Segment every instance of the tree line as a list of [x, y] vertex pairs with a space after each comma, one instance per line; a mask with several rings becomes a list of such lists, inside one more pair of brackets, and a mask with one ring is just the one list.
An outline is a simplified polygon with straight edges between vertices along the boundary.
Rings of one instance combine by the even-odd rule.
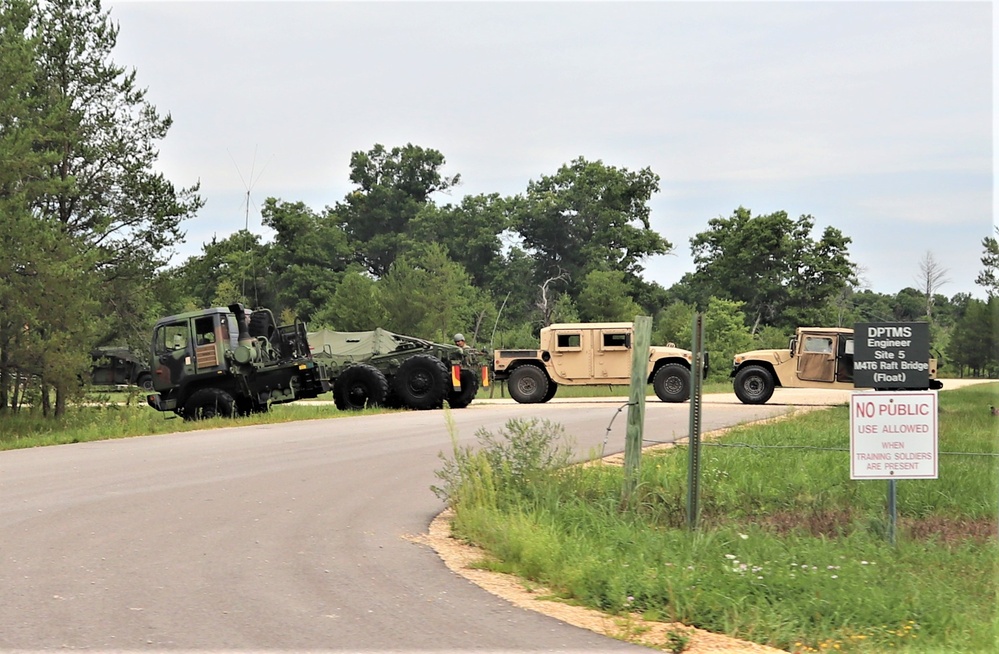
[[460, 174], [448, 172], [443, 152], [411, 144], [389, 148], [379, 144], [350, 156], [350, 191], [332, 206], [316, 209], [294, 199], [266, 198], [261, 221], [275, 233], [269, 242], [245, 230], [203, 244], [201, 253], [173, 267], [168, 260], [185, 237], [183, 226], [204, 205], [197, 184], [180, 188], [154, 171], [158, 142], [166, 137], [172, 119], [152, 106], [136, 83], [137, 73], [112, 62], [118, 28], [97, 0], [0, 0], [0, 77], [10, 91], [0, 101], [0, 412], [30, 402], [57, 416], [78, 391], [93, 347], [114, 343], [145, 351], [149, 328], [158, 316], [239, 301], [340, 331], [384, 329], [445, 341], [460, 330], [477, 347], [526, 347], [535, 343], [539, 327], [555, 322], [632, 320], [638, 314], [654, 316], [654, 342], [688, 346], [694, 312], [705, 312], [707, 344], [716, 376], [725, 376], [731, 354], [754, 347], [782, 347], [795, 327], [849, 325], [857, 321], [928, 321], [942, 374], [994, 375], [999, 365], [995, 335], [998, 253], [995, 235], [983, 239], [981, 284], [989, 300], [940, 293], [947, 276], [929, 253], [913, 266], [917, 284], [890, 296], [862, 289], [849, 252], [850, 238], [834, 227], [818, 228], [813, 216], [755, 215], [745, 206], [708, 221], [707, 228], [689, 241], [696, 268], [668, 289], [644, 277], [648, 257], [673, 253], [675, 245], [651, 228], [649, 203], [661, 180], [650, 168], [633, 171], [581, 156], [530, 182], [516, 195], [482, 194], [442, 203], [461, 183]]

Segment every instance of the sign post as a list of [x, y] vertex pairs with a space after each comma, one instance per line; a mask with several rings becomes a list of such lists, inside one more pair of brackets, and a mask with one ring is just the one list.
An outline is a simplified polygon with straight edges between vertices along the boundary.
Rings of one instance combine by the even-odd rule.
[[912, 479], [938, 479], [938, 399], [936, 391], [909, 392], [856, 392], [851, 395], [850, 418], [851, 437], [850, 441], [851, 479], [889, 479], [888, 499], [889, 523], [889, 540], [894, 545], [896, 520], [896, 481], [901, 478]]

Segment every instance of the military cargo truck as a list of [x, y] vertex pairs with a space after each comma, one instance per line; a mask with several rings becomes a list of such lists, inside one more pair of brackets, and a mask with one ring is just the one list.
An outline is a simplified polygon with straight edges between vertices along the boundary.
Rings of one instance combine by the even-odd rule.
[[[771, 398], [776, 387], [854, 389], [854, 330], [850, 328], [799, 327], [786, 349], [764, 349], [735, 354], [731, 375], [735, 394], [741, 402], [748, 404], [764, 404]], [[942, 383], [936, 379], [937, 369], [936, 359], [929, 359], [929, 388], [934, 389], [942, 388]]]
[[441, 408], [445, 400], [451, 408], [465, 408], [473, 401], [481, 383], [488, 384], [488, 370], [476, 350], [438, 343], [377, 328], [371, 331], [355, 332], [318, 331], [308, 333], [315, 359], [324, 362], [331, 372], [335, 405], [342, 410], [358, 410], [370, 405], [421, 410]]
[[270, 405], [315, 397], [330, 390], [330, 378], [326, 367], [312, 358], [304, 323], [298, 321], [290, 325], [278, 326], [271, 311], [263, 308], [247, 311], [241, 303], [169, 316], [159, 319], [153, 328], [151, 351], [153, 393], [147, 396], [148, 404], [159, 411], [171, 411], [189, 420], [221, 416], [243, 415], [267, 411]]
[[[502, 349], [494, 351], [493, 372], [496, 380], [507, 381], [511, 398], [520, 403], [546, 403], [555, 396], [560, 385], [626, 385], [630, 383], [632, 358], [633, 322], [610, 322], [605, 323], [565, 323], [553, 324], [540, 330], [539, 349]], [[650, 347], [646, 382], [652, 384], [657, 397], [664, 402], [684, 402], [690, 395], [692, 356], [691, 351], [668, 345]]]

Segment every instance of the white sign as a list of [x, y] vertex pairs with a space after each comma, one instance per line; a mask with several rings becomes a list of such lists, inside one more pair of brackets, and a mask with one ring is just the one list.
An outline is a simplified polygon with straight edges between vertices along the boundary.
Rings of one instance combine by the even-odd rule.
[[851, 434], [851, 479], [936, 479], [938, 475], [938, 416], [936, 391], [906, 391], [902, 392], [860, 392], [851, 394], [850, 416]]

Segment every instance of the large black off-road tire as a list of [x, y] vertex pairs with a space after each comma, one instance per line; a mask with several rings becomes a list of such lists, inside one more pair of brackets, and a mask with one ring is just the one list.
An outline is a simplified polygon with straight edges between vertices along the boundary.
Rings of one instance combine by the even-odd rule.
[[259, 310], [251, 313], [247, 333], [252, 337], [262, 337], [270, 341], [276, 329], [272, 318], [272, 314], [267, 311]]
[[479, 383], [477, 375], [470, 370], [465, 369], [461, 369], [460, 374], [460, 391], [449, 390], [447, 400], [449, 407], [453, 409], [458, 409], [467, 407], [474, 400], [479, 388]]
[[534, 365], [523, 365], [514, 369], [510, 374], [508, 381], [508, 387], [512, 398], [519, 403], [541, 403], [551, 399], [548, 395], [551, 383], [545, 371]]
[[405, 359], [392, 379], [392, 391], [405, 408], [424, 410], [441, 408], [451, 383], [449, 370], [442, 360], [431, 355], [421, 354]]
[[556, 382], [549, 379], [548, 382], [548, 389], [545, 395], [541, 401], [542, 403], [546, 403], [555, 397], [558, 390], [559, 384]]
[[384, 375], [376, 368], [368, 364], [356, 364], [348, 367], [335, 381], [333, 387], [333, 396], [336, 407], [342, 411], [355, 410], [384, 405], [389, 392], [389, 385]]
[[153, 391], [152, 374], [147, 371], [139, 374], [136, 379], [136, 386], [146, 391]]
[[390, 382], [389, 391], [383, 405], [384, 407], [392, 409], [400, 409], [404, 408], [403, 402], [394, 391]]
[[734, 391], [739, 400], [746, 404], [764, 404], [772, 397], [775, 387], [774, 375], [767, 369], [761, 366], [751, 365], [738, 370], [734, 378]]
[[269, 411], [269, 405], [266, 403], [261, 403], [247, 397], [239, 397], [236, 401], [237, 414], [241, 416], [248, 416], [259, 413], [265, 413]]
[[690, 395], [691, 374], [689, 369], [680, 363], [667, 363], [657, 370], [653, 378], [653, 388], [657, 396], [661, 401], [669, 403], [680, 403], [689, 399]]
[[188, 398], [184, 405], [184, 419], [189, 421], [222, 417], [230, 418], [236, 414], [236, 402], [230, 393], [222, 389], [210, 387], [197, 390]]

